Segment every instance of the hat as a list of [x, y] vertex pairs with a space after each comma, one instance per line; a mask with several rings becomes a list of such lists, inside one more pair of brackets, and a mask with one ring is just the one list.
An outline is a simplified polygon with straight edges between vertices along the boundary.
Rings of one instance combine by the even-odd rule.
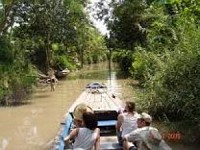
[[139, 118], [144, 120], [146, 122], [151, 123], [152, 121], [152, 117], [148, 114], [144, 112], [140, 114]]
[[87, 105], [85, 103], [81, 103], [77, 105], [74, 110], [73, 114], [74, 118], [78, 120], [82, 120], [83, 118], [83, 113], [86, 112], [93, 112], [92, 108], [91, 108]]

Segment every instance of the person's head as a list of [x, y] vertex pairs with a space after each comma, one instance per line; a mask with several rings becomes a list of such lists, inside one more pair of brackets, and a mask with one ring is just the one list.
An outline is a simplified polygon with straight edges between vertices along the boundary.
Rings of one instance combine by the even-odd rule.
[[77, 105], [74, 110], [73, 114], [74, 118], [74, 122], [75, 126], [79, 127], [83, 126], [83, 113], [86, 112], [93, 112], [92, 108], [91, 108], [87, 105], [83, 103], [81, 103]]
[[140, 116], [137, 121], [137, 124], [139, 128], [146, 126], [150, 126], [150, 125], [152, 121], [152, 117], [148, 114], [143, 112], [143, 113], [140, 114]]
[[135, 103], [130, 101], [127, 101], [125, 107], [125, 111], [127, 112], [131, 112], [135, 111]]
[[83, 115], [83, 122], [85, 127], [90, 129], [93, 130], [96, 128], [97, 128], [98, 123], [97, 120], [96, 116], [94, 112], [84, 112]]

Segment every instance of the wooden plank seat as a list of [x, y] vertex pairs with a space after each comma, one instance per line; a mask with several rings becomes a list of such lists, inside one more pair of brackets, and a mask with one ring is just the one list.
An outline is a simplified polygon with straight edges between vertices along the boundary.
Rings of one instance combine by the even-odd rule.
[[98, 127], [112, 126], [115, 126], [117, 121], [118, 120], [101, 120], [103, 121], [98, 121]]

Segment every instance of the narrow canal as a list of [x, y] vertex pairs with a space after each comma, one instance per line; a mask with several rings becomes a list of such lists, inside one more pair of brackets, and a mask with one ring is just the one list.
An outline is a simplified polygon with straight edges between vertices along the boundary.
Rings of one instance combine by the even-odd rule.
[[[85, 67], [81, 72], [73, 73], [65, 80], [59, 82], [54, 92], [51, 92], [49, 85], [44, 85], [37, 88], [34, 93], [30, 99], [28, 104], [15, 107], [0, 107], [0, 150], [48, 150], [52, 140], [55, 136], [59, 128], [59, 124], [63, 118], [68, 109], [76, 99], [83, 90], [86, 84], [95, 81], [103, 82], [107, 85], [110, 90], [125, 101], [134, 99], [134, 90], [129, 84], [130, 80], [125, 79], [121, 78], [117, 78], [117, 74], [116, 70], [109, 71], [109, 67], [107, 63]], [[196, 150], [192, 147], [186, 147], [181, 144], [172, 144], [173, 148], [179, 150]]]

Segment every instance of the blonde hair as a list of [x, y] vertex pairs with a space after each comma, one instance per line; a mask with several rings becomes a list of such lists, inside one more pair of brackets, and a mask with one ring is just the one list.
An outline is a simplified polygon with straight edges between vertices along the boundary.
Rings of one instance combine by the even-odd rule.
[[81, 103], [79, 104], [74, 108], [74, 112], [73, 113], [74, 119], [81, 120], [83, 120], [83, 113], [86, 112], [93, 112], [92, 108], [85, 104], [85, 103]]

